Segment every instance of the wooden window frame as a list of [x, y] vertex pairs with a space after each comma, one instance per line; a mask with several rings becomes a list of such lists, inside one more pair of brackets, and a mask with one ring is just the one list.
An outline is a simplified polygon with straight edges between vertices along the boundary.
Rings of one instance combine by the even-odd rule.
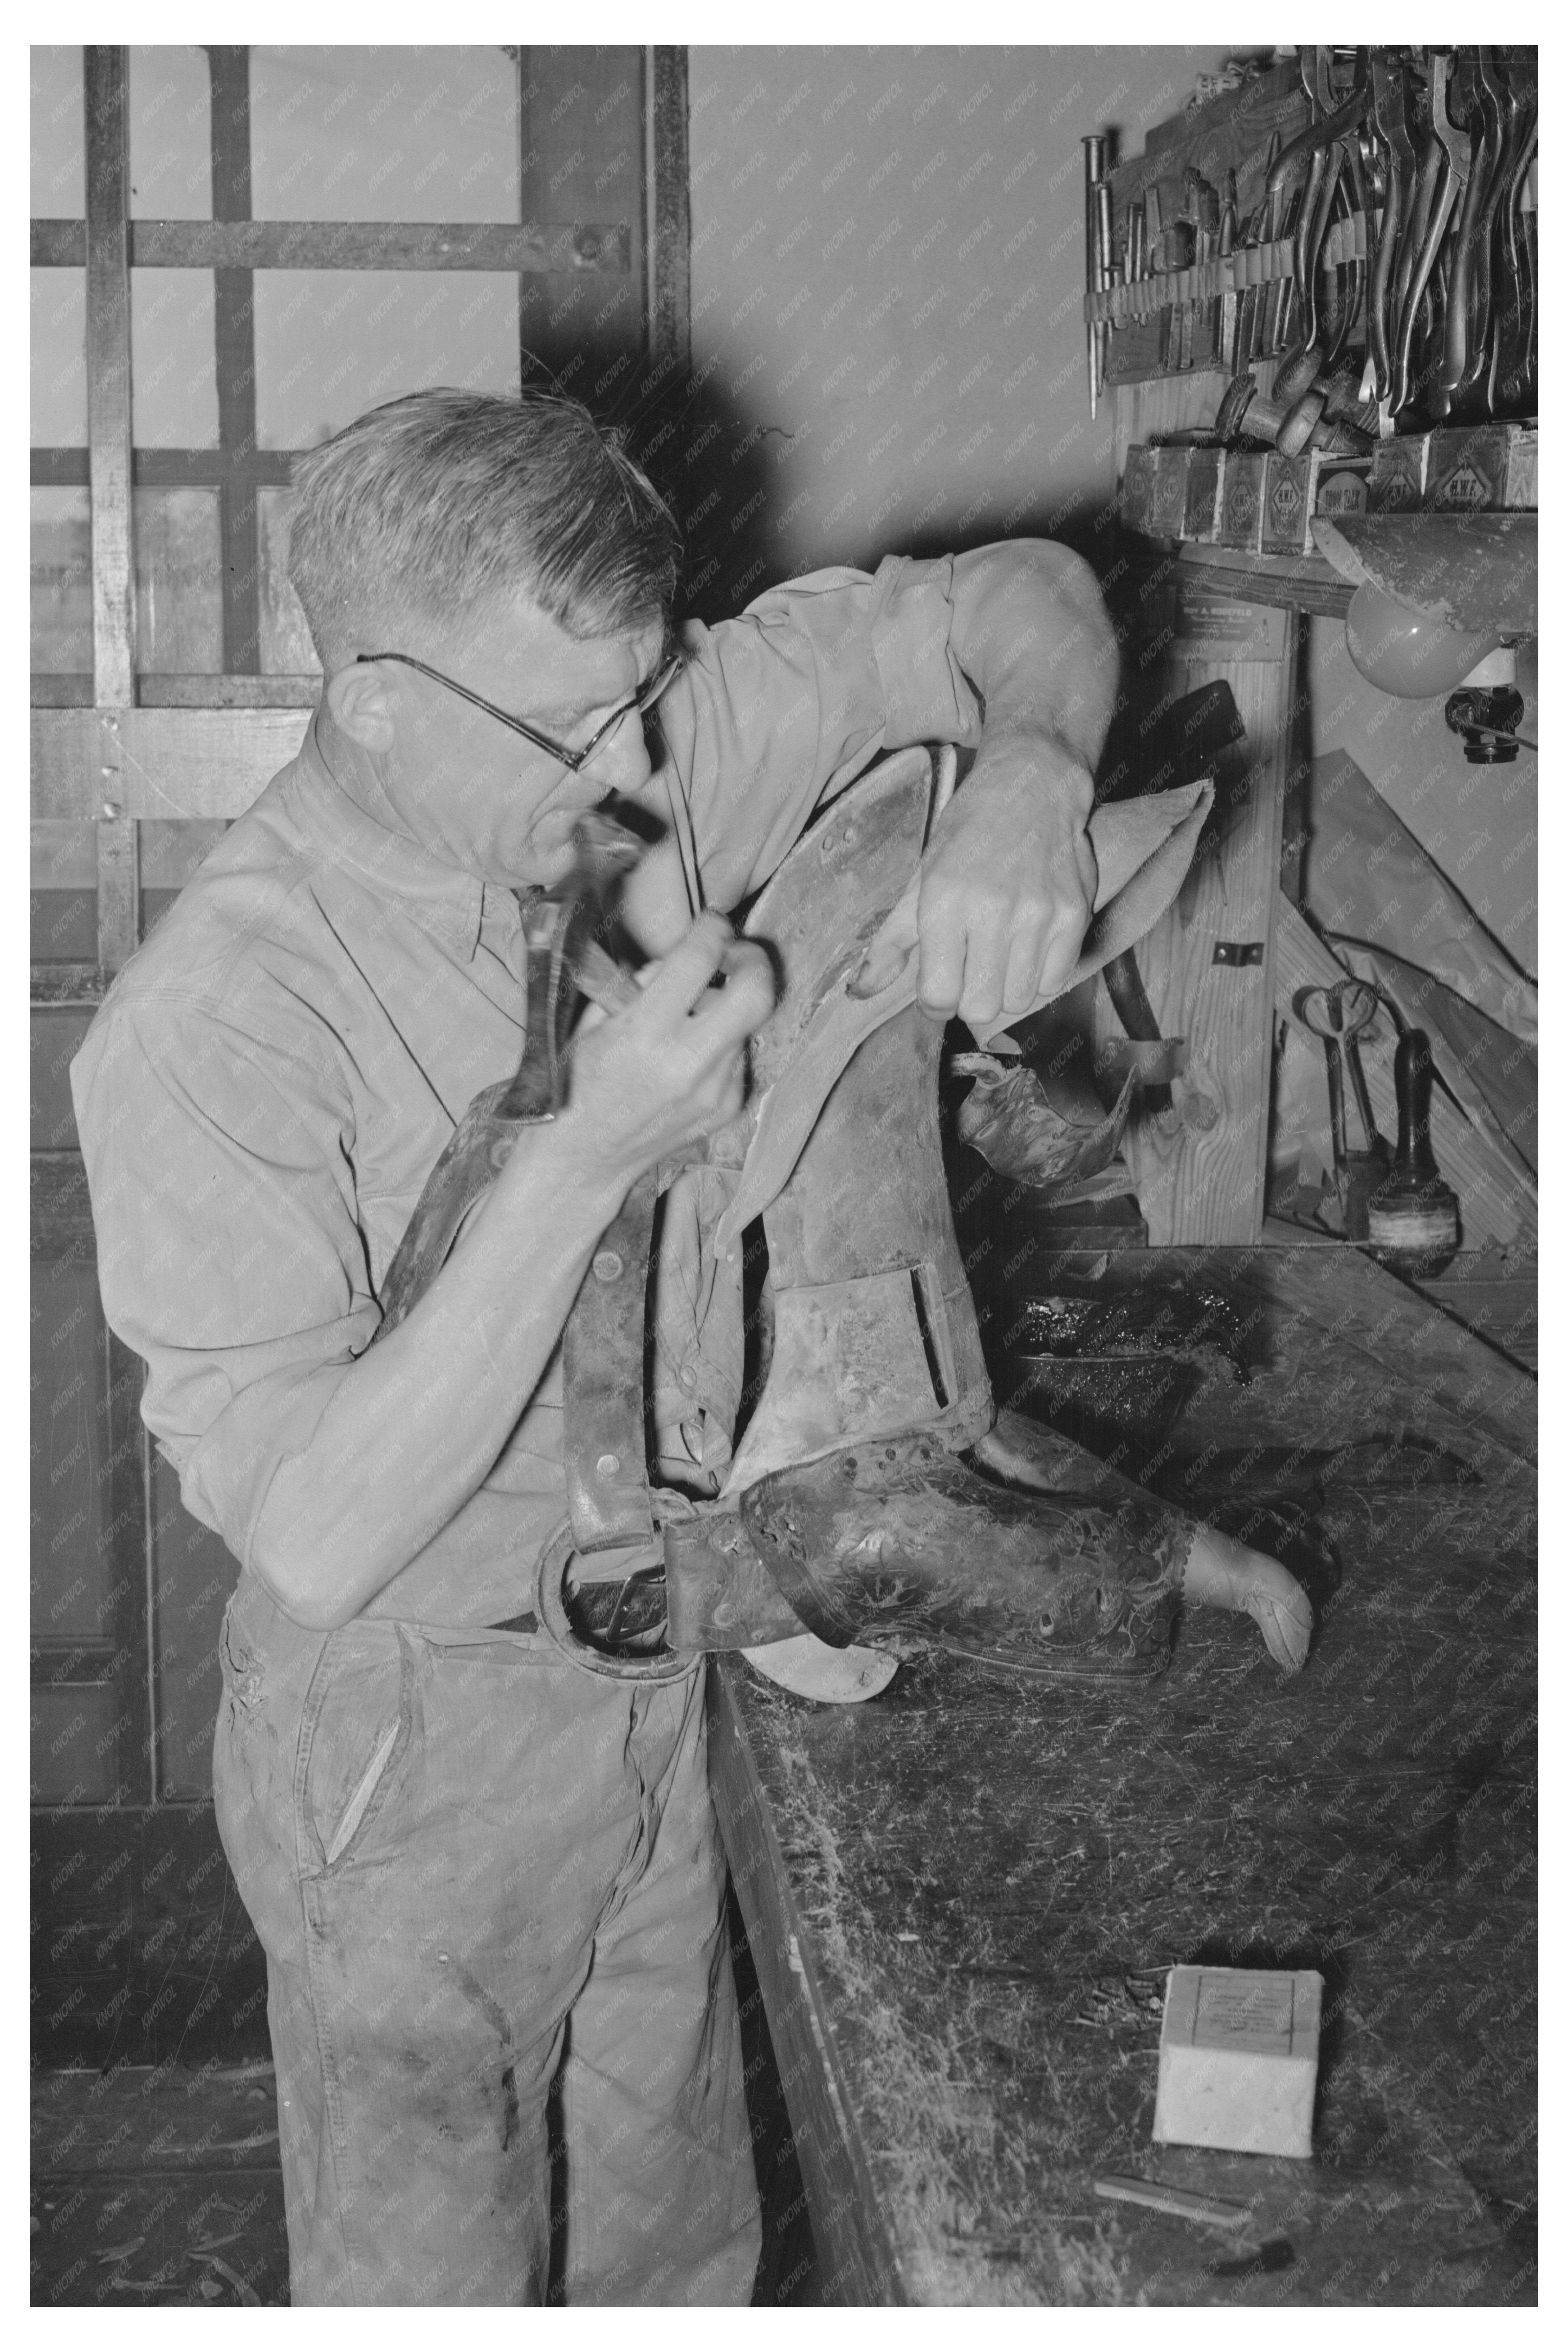
[[[128, 47], [84, 47], [86, 211], [82, 220], [33, 219], [32, 265], [86, 269], [87, 447], [32, 450], [33, 486], [89, 488], [93, 664], [90, 678], [34, 676], [31, 816], [95, 825], [99, 920], [95, 961], [33, 966], [32, 1006], [92, 1008], [138, 944], [142, 923], [139, 825], [145, 820], [237, 817], [294, 753], [318, 689], [315, 676], [267, 676], [259, 671], [258, 497], [262, 488], [288, 486], [295, 453], [257, 447], [252, 285], [256, 269], [582, 272], [624, 277], [642, 268], [648, 383], [684, 372], [689, 354], [687, 64], [683, 47], [643, 51], [644, 215], [641, 254], [626, 222], [403, 223], [253, 220], [250, 216], [249, 49], [211, 47], [213, 220], [131, 219]], [[113, 1607], [100, 1640], [33, 1640], [33, 1683], [113, 1688], [119, 1694], [114, 1805], [159, 1803], [159, 1714], [150, 1440], [140, 1420], [141, 1360], [107, 1329], [102, 1387]], [[218, 490], [224, 583], [222, 673], [137, 677], [133, 490], [185, 485]], [[214, 270], [219, 446], [215, 450], [132, 448], [130, 272], [137, 268]], [[93, 1233], [80, 1154], [68, 1150], [32, 1155], [32, 1257], [57, 1265], [93, 1256]]]

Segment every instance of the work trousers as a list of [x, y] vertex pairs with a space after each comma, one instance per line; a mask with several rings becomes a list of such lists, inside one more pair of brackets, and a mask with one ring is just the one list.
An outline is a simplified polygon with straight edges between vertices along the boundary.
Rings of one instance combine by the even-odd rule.
[[761, 2241], [733, 1984], [722, 1913], [724, 1864], [707, 1784], [703, 1671], [664, 1685], [618, 1683], [584, 1675], [537, 1635], [431, 1628], [365, 1617], [328, 1634], [299, 1628], [247, 1572], [226, 1614], [214, 1784], [222, 1843], [267, 1955], [293, 2301], [300, 2304], [533, 2304], [544, 2301], [552, 2252], [546, 2102], [559, 2069], [565, 2176], [564, 2241], [554, 2267], [566, 2301], [617, 2305], [733, 2303], [749, 2299]]

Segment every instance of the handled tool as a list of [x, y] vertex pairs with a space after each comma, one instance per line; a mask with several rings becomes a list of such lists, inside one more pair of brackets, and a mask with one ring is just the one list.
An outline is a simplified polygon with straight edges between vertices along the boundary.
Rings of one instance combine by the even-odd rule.
[[[1239, 299], [1236, 368], [1246, 367], [1267, 348], [1270, 302], [1276, 295], [1279, 281], [1256, 279], [1247, 284]], [[1236, 237], [1236, 248], [1250, 254], [1265, 244], [1271, 234], [1272, 208], [1267, 192], [1267, 181], [1279, 152], [1280, 142], [1277, 128], [1270, 135], [1263, 165], [1265, 188], [1253, 210], [1240, 222]]]
[[1298, 320], [1296, 340], [1282, 360], [1273, 385], [1273, 397], [1287, 409], [1310, 387], [1320, 367], [1323, 340], [1318, 305], [1318, 277], [1335, 194], [1346, 162], [1345, 142], [1355, 133], [1367, 110], [1368, 92], [1360, 80], [1348, 100], [1337, 104], [1331, 79], [1331, 52], [1322, 47], [1303, 47], [1300, 59], [1301, 77], [1313, 118], [1310, 129], [1280, 152], [1268, 177], [1268, 194], [1278, 200], [1290, 173], [1304, 154], [1310, 162], [1295, 229], [1292, 280]]
[[550, 892], [518, 892], [527, 973], [526, 1030], [517, 1073], [475, 1096], [436, 1163], [380, 1288], [383, 1317], [376, 1339], [396, 1328], [447, 1259], [467, 1216], [507, 1161], [521, 1128], [557, 1118], [564, 1101], [569, 1036], [583, 993], [614, 1011], [633, 1000], [637, 987], [596, 940], [613, 887], [643, 855], [645, 843], [602, 813], [589, 810], [576, 825], [571, 870]]
[[1467, 133], [1470, 141], [1469, 171], [1461, 203], [1455, 213], [1445, 304], [1441, 355], [1427, 403], [1430, 415], [1446, 418], [1466, 377], [1475, 323], [1471, 313], [1476, 296], [1489, 301], [1489, 254], [1482, 252], [1482, 227], [1490, 184], [1500, 159], [1504, 128], [1496, 79], [1483, 52], [1458, 51], [1448, 86], [1448, 116], [1455, 128]]
[[[1102, 177], [1095, 185], [1093, 193], [1096, 239], [1100, 257], [1100, 282], [1102, 289], [1110, 289], [1114, 281], [1112, 190], [1109, 179]], [[1109, 377], [1111, 339], [1114, 330], [1114, 321], [1107, 320], [1100, 323], [1100, 349], [1099, 368], [1100, 386], [1103, 390]]]
[[1465, 304], [1463, 367], [1457, 383], [1451, 387], [1449, 416], [1455, 422], [1478, 422], [1494, 414], [1498, 371], [1496, 362], [1504, 305], [1512, 298], [1514, 281], [1507, 263], [1503, 217], [1514, 183], [1515, 165], [1521, 147], [1533, 137], [1533, 120], [1505, 66], [1505, 53], [1493, 49], [1481, 50], [1476, 73], [1483, 101], [1497, 110], [1495, 150], [1485, 191], [1476, 209]]
[[1470, 147], [1468, 132], [1456, 129], [1449, 119], [1447, 100], [1452, 55], [1444, 49], [1430, 51], [1429, 76], [1430, 130], [1423, 147], [1412, 214], [1411, 235], [1419, 237], [1404, 298], [1395, 348], [1392, 409], [1395, 414], [1409, 405], [1418, 388], [1413, 382], [1412, 357], [1418, 312], [1450, 218], [1468, 187], [1470, 173]]
[[[1237, 350], [1240, 297], [1233, 288], [1227, 288], [1220, 299], [1216, 355], [1228, 373], [1234, 373], [1238, 363]], [[1239, 229], [1237, 182], [1234, 167], [1226, 168], [1217, 232], [1217, 253], [1221, 258], [1231, 258], [1235, 254]]]
[[[1184, 186], [1188, 217], [1194, 232], [1194, 262], [1200, 267], [1214, 257], [1218, 247], [1222, 209], [1218, 191], [1194, 165], [1188, 164], [1184, 171]], [[1184, 342], [1186, 365], [1192, 365], [1196, 358], [1197, 330], [1200, 316], [1205, 329], [1205, 356], [1212, 358], [1218, 328], [1218, 305], [1213, 298], [1189, 303]]]
[[1537, 68], [1535, 51], [1528, 49], [1511, 57], [1507, 68], [1518, 108], [1519, 130], [1515, 152], [1505, 166], [1505, 184], [1498, 218], [1497, 289], [1489, 382], [1489, 410], [1491, 415], [1530, 414], [1535, 406], [1533, 356], [1536, 332], [1535, 215], [1523, 213], [1521, 204], [1525, 180], [1538, 144]]
[[[1379, 992], [1368, 982], [1352, 977], [1327, 986], [1312, 985], [1297, 992], [1292, 1003], [1299, 1020], [1323, 1042], [1327, 1074], [1338, 1228], [1350, 1241], [1364, 1241], [1369, 1237], [1370, 1200], [1389, 1174], [1388, 1147], [1376, 1129], [1356, 1039], [1376, 1016]], [[1348, 1068], [1365, 1140], [1363, 1150], [1352, 1151], [1349, 1146], [1344, 1097], [1344, 1073]]]
[[1497, 113], [1495, 146], [1485, 193], [1477, 217], [1466, 307], [1464, 366], [1453, 394], [1450, 413], [1455, 418], [1476, 422], [1492, 413], [1489, 394], [1495, 299], [1501, 283], [1494, 286], [1493, 257], [1499, 215], [1510, 179], [1515, 154], [1528, 127], [1514, 92], [1500, 68], [1499, 51], [1483, 48], [1477, 68], [1484, 109], [1489, 102]]
[[[1102, 283], [1100, 248], [1099, 215], [1094, 191], [1103, 176], [1107, 142], [1104, 134], [1089, 134], [1082, 137], [1085, 173], [1084, 213], [1086, 249], [1086, 289], [1090, 294], [1100, 290]], [[1101, 337], [1099, 323], [1090, 320], [1087, 326], [1087, 364], [1091, 419], [1096, 415], [1100, 387]]]
[[1458, 1202], [1438, 1173], [1430, 1139], [1430, 1102], [1433, 1073], [1429, 1040], [1423, 1030], [1410, 1029], [1400, 1038], [1395, 1055], [1395, 1082], [1399, 1118], [1398, 1149], [1393, 1171], [1373, 1194], [1368, 1208], [1369, 1241], [1373, 1255], [1394, 1272], [1415, 1278], [1429, 1278], [1442, 1272], [1457, 1253], [1459, 1237]]
[[1370, 118], [1373, 132], [1381, 146], [1384, 170], [1384, 203], [1377, 232], [1368, 293], [1368, 352], [1373, 369], [1374, 395], [1381, 404], [1390, 398], [1393, 378], [1391, 302], [1402, 226], [1407, 213], [1416, 170], [1416, 157], [1406, 122], [1405, 74], [1385, 51], [1373, 50], [1370, 62], [1372, 90]]

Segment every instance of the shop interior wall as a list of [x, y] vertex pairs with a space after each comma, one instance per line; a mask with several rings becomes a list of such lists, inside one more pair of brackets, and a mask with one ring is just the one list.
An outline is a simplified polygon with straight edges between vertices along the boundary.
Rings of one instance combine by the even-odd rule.
[[1112, 487], [1109, 407], [1089, 420], [1083, 334], [1082, 134], [1117, 125], [1124, 153], [1141, 151], [1146, 127], [1174, 113], [1220, 53], [1179, 47], [692, 48], [689, 57], [692, 349], [721, 440], [729, 436], [730, 478], [709, 479], [705, 562], [740, 593], [822, 563], [874, 562], [885, 551], [935, 551], [1034, 530], [1089, 545]]
[[[1091, 422], [1085, 384], [1081, 136], [1114, 126], [1126, 156], [1223, 60], [1219, 49], [1121, 47], [692, 49], [689, 56], [692, 353], [700, 391], [684, 468], [694, 608], [711, 617], [780, 579], [827, 563], [873, 564], [885, 551], [930, 552], [1028, 531], [1061, 538], [1103, 562], [1114, 478], [1108, 408]], [[1368, 687], [1350, 666], [1337, 622], [1311, 624], [1307, 669], [1311, 751], [1350, 751], [1517, 961], [1535, 972], [1535, 761], [1527, 754], [1510, 771], [1468, 767], [1436, 704], [1399, 705]], [[1533, 661], [1521, 677], [1535, 719]]]

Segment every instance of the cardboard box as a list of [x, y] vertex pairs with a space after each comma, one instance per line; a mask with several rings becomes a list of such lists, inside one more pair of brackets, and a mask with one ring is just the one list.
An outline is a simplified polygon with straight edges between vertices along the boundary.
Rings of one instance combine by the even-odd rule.
[[1149, 530], [1152, 536], [1174, 539], [1180, 538], [1185, 512], [1186, 473], [1190, 451], [1184, 446], [1154, 450], [1155, 468], [1152, 505]]
[[1425, 434], [1400, 436], [1379, 441], [1373, 455], [1368, 487], [1367, 508], [1370, 512], [1415, 511], [1424, 504], [1431, 436]]
[[1490, 423], [1467, 427], [1439, 429], [1432, 434], [1425, 504], [1435, 511], [1494, 511], [1537, 504], [1538, 435], [1535, 425], [1514, 423]]
[[1153, 502], [1156, 453], [1145, 445], [1133, 445], [1128, 449], [1120, 497], [1120, 514], [1123, 525], [1130, 530], [1145, 534], [1151, 530]]
[[1321, 467], [1321, 453], [1312, 450], [1289, 458], [1271, 453], [1267, 460], [1261, 546], [1264, 551], [1283, 554], [1300, 554], [1311, 551], [1310, 520], [1314, 508]]
[[1227, 454], [1224, 449], [1194, 447], [1188, 452], [1183, 536], [1187, 541], [1213, 543], [1219, 538], [1224, 481]]
[[1535, 425], [1515, 424], [1506, 428], [1510, 436], [1505, 493], [1505, 506], [1511, 509], [1535, 509], [1538, 505], [1538, 428]]
[[1168, 1976], [1162, 2032], [1153, 2140], [1161, 2142], [1310, 2158], [1318, 2063], [1322, 1979], [1315, 1970], [1284, 1971], [1177, 1966]]
[[1226, 456], [1223, 484], [1220, 541], [1225, 546], [1256, 551], [1260, 550], [1263, 521], [1266, 457], [1262, 454], [1229, 452]]

